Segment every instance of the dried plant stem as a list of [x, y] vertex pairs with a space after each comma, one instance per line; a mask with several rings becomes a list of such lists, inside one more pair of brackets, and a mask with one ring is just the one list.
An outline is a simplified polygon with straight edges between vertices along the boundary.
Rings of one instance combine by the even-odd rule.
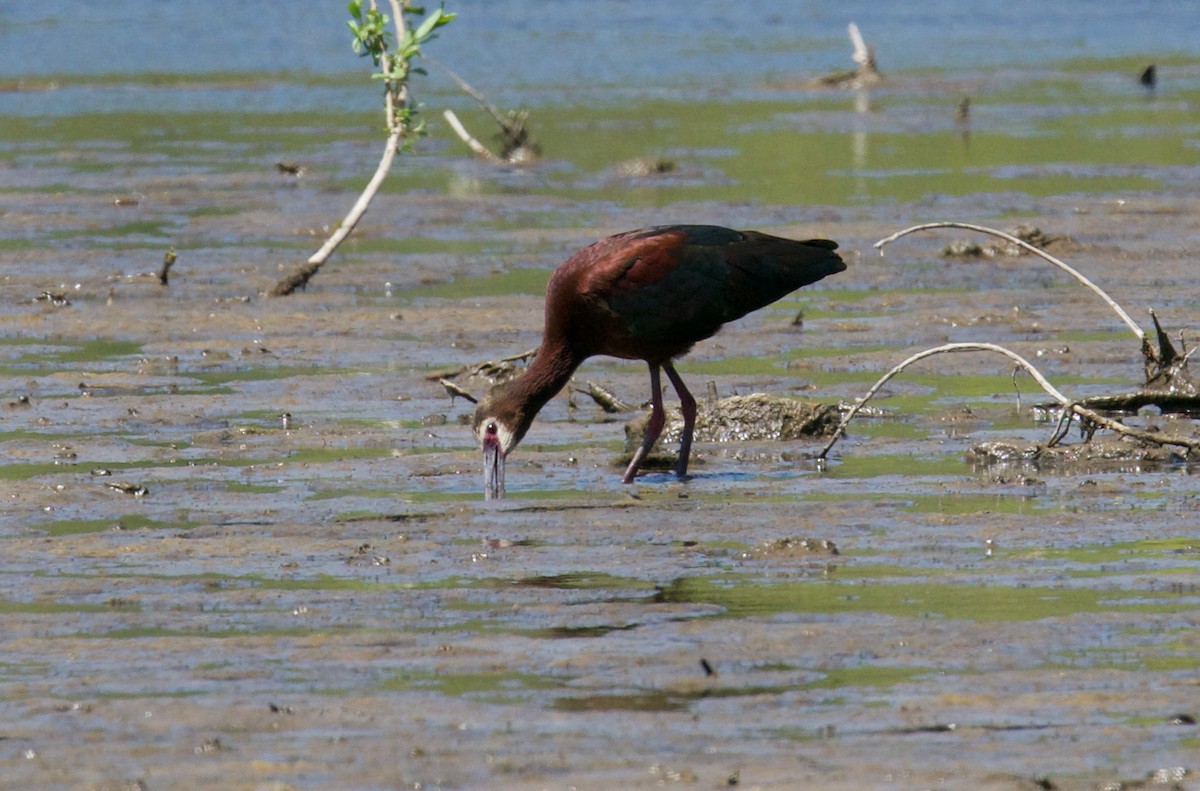
[[[967, 351], [990, 351], [1006, 356], [1027, 372], [1063, 409], [1065, 414], [1074, 415], [1091, 424], [1155, 444], [1184, 447], [1190, 452], [1200, 451], [1200, 440], [1166, 435], [1132, 428], [1087, 408], [1068, 398], [1055, 388], [1034, 365], [1016, 353], [1002, 346], [988, 343], [950, 343], [914, 354], [890, 370], [873, 385], [846, 413], [829, 441], [816, 457], [819, 463], [824, 461], [828, 453], [843, 434], [846, 427], [859, 410], [881, 389], [883, 385], [910, 365], [937, 354]], [[1056, 443], [1064, 433], [1062, 422], [1046, 447]]]
[[1042, 258], [1070, 275], [1083, 285], [1091, 290], [1103, 299], [1131, 329], [1141, 342], [1145, 342], [1145, 333], [1117, 302], [1102, 289], [1081, 273], [1059, 259], [1015, 236], [1002, 231], [979, 225], [949, 221], [922, 224], [900, 231], [876, 242], [874, 247], [881, 250], [887, 244], [909, 234], [919, 231], [938, 228], [957, 228], [989, 234], [1002, 239]]

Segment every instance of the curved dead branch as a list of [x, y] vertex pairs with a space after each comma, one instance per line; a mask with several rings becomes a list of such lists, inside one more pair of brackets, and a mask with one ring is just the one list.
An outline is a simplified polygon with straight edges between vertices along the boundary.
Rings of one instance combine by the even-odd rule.
[[1141, 342], [1146, 343], [1146, 334], [1118, 303], [1114, 300], [1102, 289], [1081, 273], [1061, 260], [1017, 237], [1002, 231], [974, 224], [947, 221], [928, 223], [914, 226], [898, 232], [876, 242], [873, 247], [881, 250], [887, 244], [909, 234], [919, 231], [938, 228], [956, 228], [974, 231], [992, 235], [1002, 239], [1042, 258], [1070, 275], [1083, 285], [1091, 290], [1104, 300], [1130, 328]]
[[1170, 436], [1157, 432], [1139, 430], [1102, 415], [1066, 397], [1046, 379], [1034, 365], [1018, 354], [1002, 346], [988, 343], [950, 343], [914, 354], [890, 370], [873, 385], [846, 413], [829, 441], [816, 457], [819, 465], [823, 466], [828, 453], [843, 434], [846, 427], [859, 410], [881, 389], [884, 384], [909, 366], [928, 357], [943, 353], [967, 351], [989, 351], [1004, 355], [1026, 371], [1063, 409], [1064, 416], [1046, 447], [1052, 446], [1060, 440], [1070, 422], [1067, 416], [1078, 417], [1087, 425], [1103, 428], [1158, 445], [1168, 445], [1186, 448], [1190, 452], [1200, 451], [1200, 440], [1189, 438]]

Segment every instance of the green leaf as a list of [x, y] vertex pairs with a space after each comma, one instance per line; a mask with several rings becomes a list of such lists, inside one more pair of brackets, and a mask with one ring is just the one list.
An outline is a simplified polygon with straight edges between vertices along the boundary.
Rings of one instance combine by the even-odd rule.
[[442, 11], [439, 9], [427, 17], [418, 28], [412, 37], [418, 42], [422, 42], [427, 39], [432, 32], [441, 24]]

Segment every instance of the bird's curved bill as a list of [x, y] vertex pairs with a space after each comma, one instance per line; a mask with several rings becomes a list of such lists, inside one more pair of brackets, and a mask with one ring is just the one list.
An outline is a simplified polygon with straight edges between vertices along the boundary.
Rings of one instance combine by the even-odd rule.
[[483, 444], [483, 452], [484, 462], [483, 471], [485, 494], [485, 500], [503, 499], [505, 495], [504, 481], [505, 461], [504, 454], [500, 447], [498, 442], [485, 440]]

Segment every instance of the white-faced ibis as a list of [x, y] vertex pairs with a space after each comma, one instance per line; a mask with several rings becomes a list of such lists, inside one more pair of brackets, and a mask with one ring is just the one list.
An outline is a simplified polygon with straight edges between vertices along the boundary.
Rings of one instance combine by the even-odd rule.
[[686, 476], [697, 404], [674, 368], [671, 360], [688, 352], [695, 343], [713, 335], [725, 324], [771, 303], [801, 287], [846, 269], [834, 242], [821, 239], [797, 241], [756, 232], [701, 225], [675, 225], [638, 230], [607, 237], [575, 253], [555, 270], [546, 289], [544, 337], [533, 362], [522, 376], [493, 388], [477, 405], [473, 427], [484, 453], [485, 498], [504, 497], [504, 459], [521, 441], [541, 408], [566, 385], [577, 366], [595, 354], [647, 361], [650, 372], [652, 413], [641, 445], [624, 473], [623, 482], [630, 484], [665, 425], [659, 370], [664, 370], [680, 399], [684, 422], [676, 474]]

